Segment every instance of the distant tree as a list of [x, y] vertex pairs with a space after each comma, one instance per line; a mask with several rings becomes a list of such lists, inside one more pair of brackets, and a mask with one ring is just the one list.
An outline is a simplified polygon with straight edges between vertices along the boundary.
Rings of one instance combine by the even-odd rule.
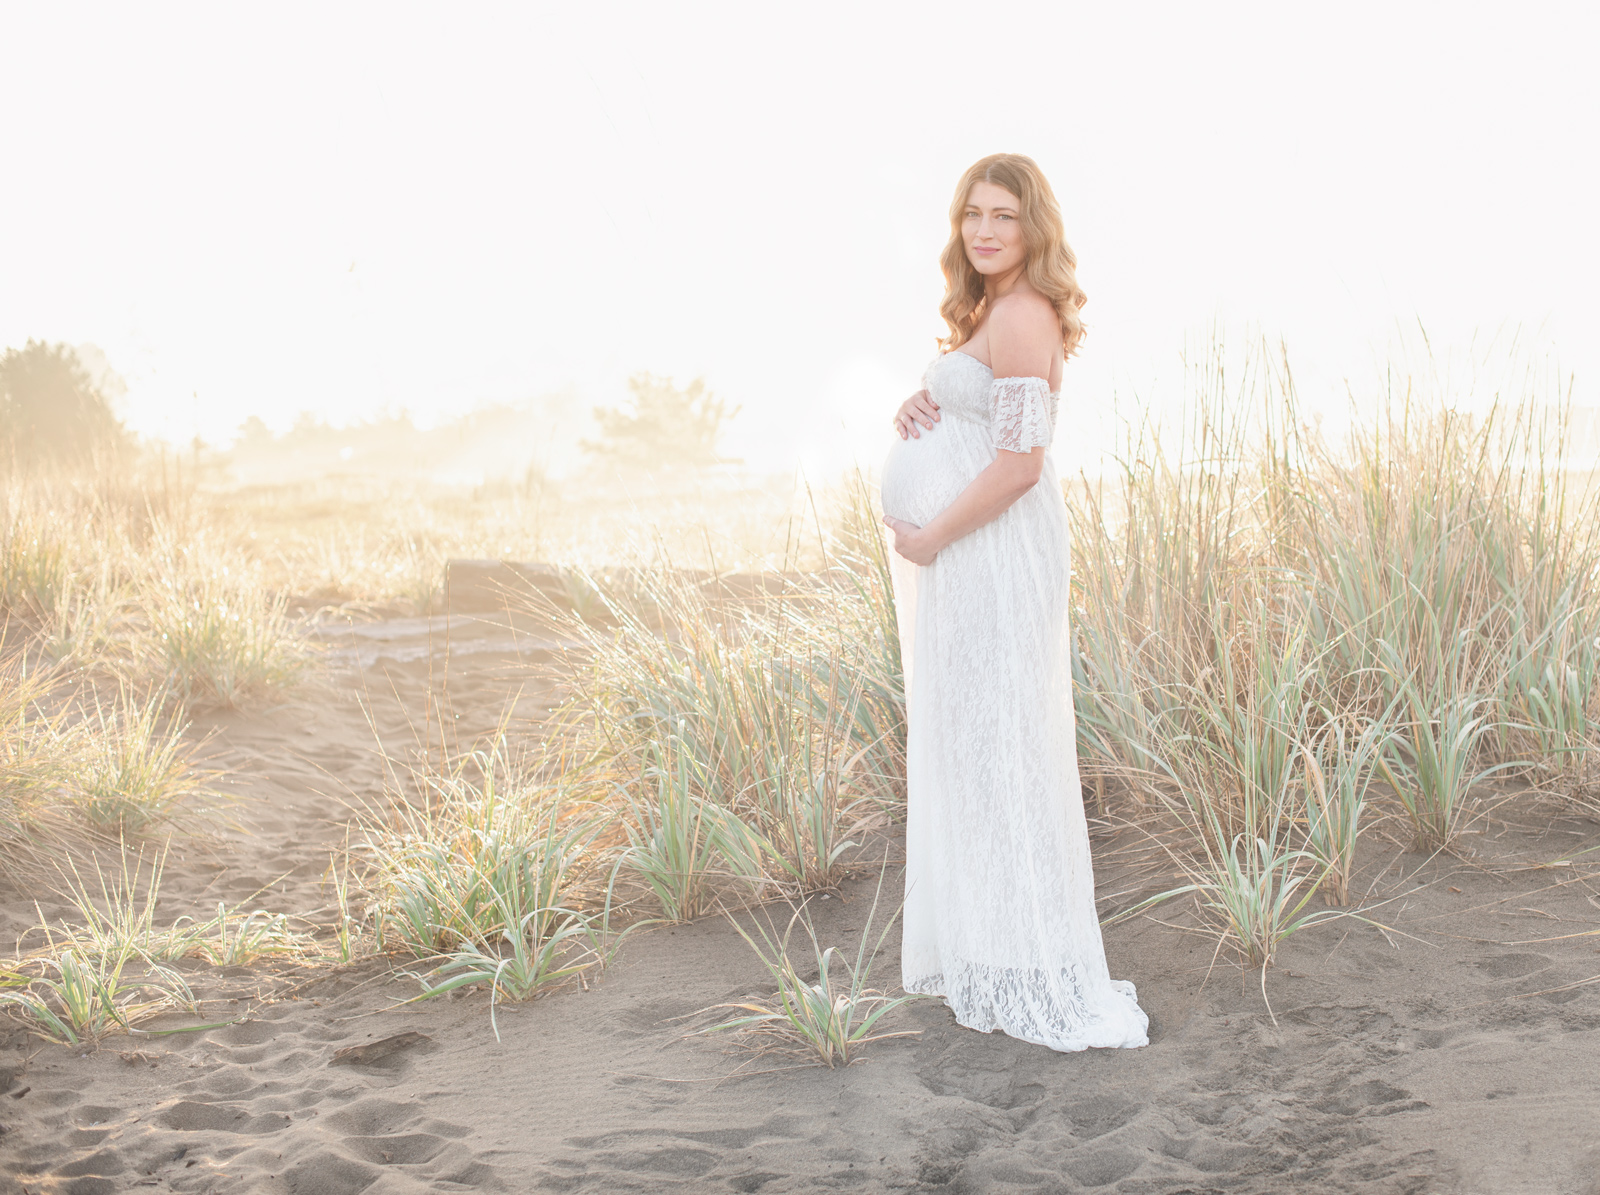
[[270, 429], [258, 415], [251, 415], [240, 425], [236, 437], [237, 443], [254, 447], [270, 445], [274, 438]]
[[597, 441], [582, 440], [581, 446], [590, 453], [622, 463], [641, 465], [707, 465], [727, 460], [718, 453], [718, 443], [728, 423], [738, 414], [739, 406], [730, 407], [708, 391], [702, 377], [680, 389], [671, 379], [640, 372], [628, 381], [632, 401], [621, 407], [595, 407], [594, 416], [603, 437]]
[[0, 359], [0, 447], [10, 461], [18, 465], [86, 462], [99, 451], [118, 448], [126, 442], [126, 432], [70, 345], [28, 341], [24, 349], [7, 349]]

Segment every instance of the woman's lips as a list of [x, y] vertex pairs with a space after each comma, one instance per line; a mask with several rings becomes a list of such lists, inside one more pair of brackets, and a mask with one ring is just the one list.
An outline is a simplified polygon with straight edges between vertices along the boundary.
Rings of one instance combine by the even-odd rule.
[[986, 255], [991, 255], [1000, 251], [998, 248], [974, 247], [974, 252]]

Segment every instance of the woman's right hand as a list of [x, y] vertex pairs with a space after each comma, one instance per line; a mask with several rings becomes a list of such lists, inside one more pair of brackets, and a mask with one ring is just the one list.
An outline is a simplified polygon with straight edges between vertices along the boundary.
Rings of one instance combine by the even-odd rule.
[[939, 406], [932, 398], [925, 388], [914, 394], [903, 403], [894, 419], [895, 426], [902, 439], [910, 438], [920, 438], [920, 433], [917, 428], [919, 421], [929, 431], [941, 419]]

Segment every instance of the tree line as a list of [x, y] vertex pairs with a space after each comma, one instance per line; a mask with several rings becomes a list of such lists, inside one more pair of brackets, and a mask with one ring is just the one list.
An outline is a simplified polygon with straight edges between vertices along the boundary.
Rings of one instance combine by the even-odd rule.
[[[21, 468], [86, 465], [119, 453], [131, 445], [131, 437], [72, 345], [29, 340], [23, 349], [8, 348], [0, 358], [0, 465]], [[581, 442], [587, 452], [620, 465], [638, 466], [677, 465], [694, 467], [734, 462], [719, 451], [721, 437], [739, 409], [712, 395], [701, 378], [681, 388], [668, 379], [641, 372], [629, 380], [630, 402], [622, 406], [594, 408], [600, 438]]]
[[0, 358], [0, 456], [14, 468], [86, 464], [127, 447], [130, 436], [71, 345], [29, 340], [23, 349], [8, 348]]

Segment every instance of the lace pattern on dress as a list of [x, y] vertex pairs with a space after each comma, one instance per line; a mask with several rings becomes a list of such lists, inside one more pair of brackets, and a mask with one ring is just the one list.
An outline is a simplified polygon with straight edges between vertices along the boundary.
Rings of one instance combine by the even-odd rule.
[[995, 448], [1021, 453], [1029, 452], [1036, 447], [1049, 447], [1053, 438], [1054, 402], [1046, 381], [1036, 377], [996, 377], [991, 385], [992, 423]]
[[1137, 1005], [1134, 984], [1111, 979], [1109, 998], [1080, 963], [1070, 963], [1051, 973], [1039, 968], [1011, 968], [961, 962], [940, 975], [902, 977], [904, 991], [946, 997], [947, 1004], [958, 1013], [959, 1023], [982, 1032], [1001, 1032], [1059, 1050], [1074, 1050], [1089, 1047], [1124, 1047], [1144, 1044], [1148, 1021]]
[[[1053, 464], [1047, 458], [1037, 483], [1000, 516], [948, 545], [925, 567], [890, 554], [907, 700], [906, 898], [902, 915], [901, 979], [906, 991], [942, 995], [960, 1024], [1065, 1051], [1145, 1045], [1148, 1025], [1131, 984], [1110, 978], [1096, 910], [1093, 869], [1075, 748], [1068, 515]], [[1056, 416], [1043, 379], [1015, 377], [995, 379], [989, 367], [957, 350], [940, 358], [926, 379], [946, 418], [917, 440], [897, 441], [883, 472], [884, 511], [920, 525], [934, 518], [995, 460], [996, 446], [1023, 452], [1050, 443]]]

